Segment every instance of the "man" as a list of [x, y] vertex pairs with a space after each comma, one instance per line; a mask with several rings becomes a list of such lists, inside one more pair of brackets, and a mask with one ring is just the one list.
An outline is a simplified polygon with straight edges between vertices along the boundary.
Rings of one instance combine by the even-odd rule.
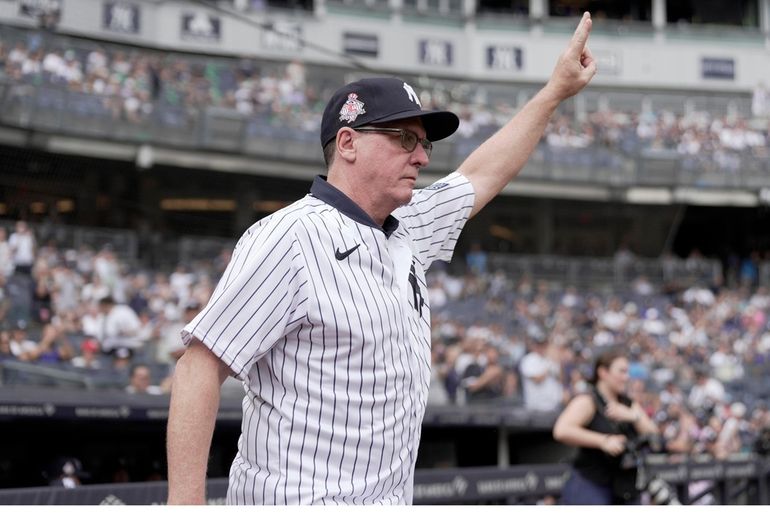
[[35, 260], [36, 245], [35, 236], [25, 221], [18, 221], [16, 224], [15, 232], [10, 235], [8, 242], [11, 252], [15, 272], [27, 275], [31, 275]]
[[142, 348], [144, 342], [141, 336], [141, 322], [138, 316], [128, 305], [116, 303], [112, 296], [106, 296], [99, 301], [100, 320], [101, 324], [99, 335], [102, 351], [106, 353], [112, 353], [120, 349], [125, 349], [131, 353]]
[[530, 345], [530, 352], [523, 357], [519, 365], [522, 381], [522, 387], [525, 407], [530, 410], [548, 412], [556, 411], [562, 405], [563, 397], [563, 388], [559, 378], [561, 369], [560, 364], [547, 356], [548, 344], [544, 338], [533, 338]]
[[176, 366], [168, 427], [169, 504], [204, 503], [206, 464], [218, 407], [221, 383], [231, 373], [245, 382], [242, 433], [230, 474], [227, 502], [238, 504], [411, 504], [414, 470], [430, 378], [430, 321], [424, 270], [436, 259], [449, 260], [463, 223], [491, 200], [523, 167], [560, 102], [580, 91], [597, 71], [586, 44], [592, 23], [586, 12], [547, 85], [511, 121], [469, 156], [459, 170], [422, 191], [412, 191], [419, 171], [428, 164], [431, 143], [451, 135], [460, 123], [454, 113], [422, 111], [414, 90], [397, 79], [367, 79], [338, 89], [327, 105], [322, 119], [321, 140], [328, 167], [328, 179], [317, 177], [308, 196], [250, 227], [238, 242], [231, 261], [207, 306], [182, 332], [189, 347]]
[[125, 389], [126, 392], [130, 394], [140, 394], [159, 395], [164, 393], [161, 387], [156, 385], [152, 385], [152, 374], [151, 370], [147, 365], [141, 364], [137, 364], [131, 367], [129, 382]]

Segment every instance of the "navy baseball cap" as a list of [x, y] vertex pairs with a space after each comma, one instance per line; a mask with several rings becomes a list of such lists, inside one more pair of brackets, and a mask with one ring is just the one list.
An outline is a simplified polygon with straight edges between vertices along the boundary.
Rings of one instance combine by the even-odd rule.
[[384, 77], [364, 79], [350, 83], [337, 90], [327, 104], [323, 114], [321, 128], [321, 142], [322, 146], [335, 139], [339, 129], [346, 126], [353, 128], [416, 117], [420, 118], [426, 131], [426, 138], [430, 141], [436, 141], [446, 138], [455, 132], [459, 124], [459, 119], [454, 113], [447, 111], [431, 111], [423, 110], [416, 92], [410, 85], [401, 79]]

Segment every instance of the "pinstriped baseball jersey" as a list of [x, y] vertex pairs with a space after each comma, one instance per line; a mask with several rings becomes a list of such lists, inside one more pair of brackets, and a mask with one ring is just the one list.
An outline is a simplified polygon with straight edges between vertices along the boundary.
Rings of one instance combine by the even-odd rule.
[[462, 174], [454, 173], [429, 187], [414, 192], [411, 203], [395, 211], [381, 227], [340, 191], [317, 177], [308, 196], [251, 226], [239, 240], [230, 263], [207, 306], [182, 332], [187, 343], [193, 336], [206, 345], [245, 382], [242, 431], [229, 479], [228, 502], [236, 504], [411, 504], [413, 475], [430, 380], [430, 316], [424, 272], [435, 259], [449, 260], [475, 200], [472, 186]]

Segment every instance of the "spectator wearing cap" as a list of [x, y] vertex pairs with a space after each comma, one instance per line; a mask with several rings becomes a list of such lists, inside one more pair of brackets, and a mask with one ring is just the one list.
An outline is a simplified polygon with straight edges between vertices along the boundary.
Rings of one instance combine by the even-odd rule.
[[72, 358], [71, 363], [74, 368], [85, 369], [98, 370], [102, 368], [101, 360], [98, 357], [100, 349], [97, 341], [92, 338], [87, 338], [81, 342], [80, 349], [80, 354]]

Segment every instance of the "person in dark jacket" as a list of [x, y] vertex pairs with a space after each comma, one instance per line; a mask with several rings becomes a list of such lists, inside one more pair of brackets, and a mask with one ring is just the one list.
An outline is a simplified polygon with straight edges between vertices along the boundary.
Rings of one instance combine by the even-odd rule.
[[629, 378], [629, 361], [621, 349], [610, 349], [597, 358], [594, 368], [594, 374], [588, 391], [573, 398], [560, 415], [553, 428], [553, 436], [557, 441], [579, 448], [573, 464], [573, 471], [562, 491], [562, 503], [572, 505], [591, 505], [628, 504], [638, 503], [639, 494], [635, 487], [636, 477], [636, 467], [633, 456], [627, 452], [631, 444], [641, 436], [657, 434], [657, 427], [640, 406], [625, 394]]

